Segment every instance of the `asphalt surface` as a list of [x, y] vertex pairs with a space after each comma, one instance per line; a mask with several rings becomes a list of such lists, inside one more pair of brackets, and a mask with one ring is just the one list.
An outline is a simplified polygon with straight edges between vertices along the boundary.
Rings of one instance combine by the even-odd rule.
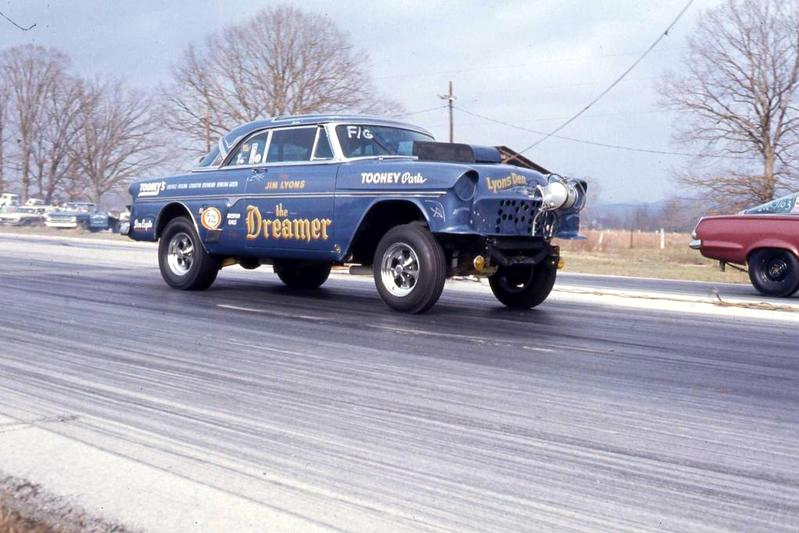
[[[170, 290], [160, 280], [153, 247], [19, 239], [2, 234], [0, 246], [0, 413], [20, 418], [61, 420], [48, 429], [90, 443], [95, 436], [108, 450], [339, 531], [540, 532], [799, 532], [799, 333], [792, 324], [666, 312], [551, 300], [531, 312], [506, 311], [486, 291], [448, 289], [430, 314], [409, 317], [386, 310], [370, 282], [333, 278], [318, 292], [289, 292], [271, 273], [224, 270], [210, 291], [193, 293]], [[563, 276], [569, 285], [650, 282]], [[676, 282], [665, 283], [669, 291], [704, 291], [706, 287]]]
[[799, 293], [789, 298], [770, 298], [762, 295], [750, 284], [695, 281], [687, 281], [609, 276], [564, 272], [559, 274], [560, 285], [589, 286], [596, 289], [619, 290], [647, 291], [653, 293], [664, 293], [698, 297], [706, 297], [717, 293], [721, 296], [742, 301], [749, 301], [768, 302], [774, 305], [788, 304], [794, 304], [799, 301]]

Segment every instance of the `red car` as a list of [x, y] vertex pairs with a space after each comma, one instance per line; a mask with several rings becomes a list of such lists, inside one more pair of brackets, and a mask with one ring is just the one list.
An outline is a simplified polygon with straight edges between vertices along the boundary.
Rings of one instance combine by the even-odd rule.
[[691, 248], [699, 250], [703, 256], [720, 261], [722, 268], [728, 263], [748, 266], [749, 277], [754, 287], [763, 294], [770, 296], [787, 297], [799, 291], [799, 192], [744, 211], [737, 215], [703, 217], [698, 223], [692, 235]]

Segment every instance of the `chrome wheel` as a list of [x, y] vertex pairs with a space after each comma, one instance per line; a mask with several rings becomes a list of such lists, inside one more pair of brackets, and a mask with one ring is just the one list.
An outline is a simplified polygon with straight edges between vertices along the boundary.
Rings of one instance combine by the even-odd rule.
[[187, 233], [179, 232], [174, 235], [169, 242], [167, 252], [167, 263], [172, 273], [177, 276], [185, 276], [190, 270], [194, 261], [194, 246], [190, 237]]
[[416, 253], [409, 245], [402, 242], [396, 242], [386, 249], [381, 262], [381, 278], [384, 286], [393, 296], [404, 297], [411, 293], [419, 281], [419, 261]]

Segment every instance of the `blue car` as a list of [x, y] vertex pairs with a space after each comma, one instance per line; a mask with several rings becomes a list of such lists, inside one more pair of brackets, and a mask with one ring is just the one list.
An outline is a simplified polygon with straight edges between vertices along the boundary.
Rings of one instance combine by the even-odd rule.
[[448, 276], [485, 275], [498, 300], [510, 308], [528, 309], [544, 302], [554, 285], [560, 253], [552, 238], [579, 238], [579, 213], [585, 203], [586, 183], [552, 174], [520, 156], [499, 148], [437, 142], [425, 129], [397, 121], [363, 116], [316, 115], [273, 118], [246, 124], [226, 133], [190, 174], [138, 181], [129, 187], [133, 199], [129, 224], [121, 229], [134, 240], [159, 241], [159, 264], [164, 281], [171, 287], [192, 291], [210, 287], [222, 267], [237, 263], [248, 270], [270, 263], [281, 281], [291, 288], [314, 289], [326, 282], [332, 266], [349, 264], [352, 272], [372, 272], [381, 299], [393, 310], [412, 313], [427, 311], [438, 300]]

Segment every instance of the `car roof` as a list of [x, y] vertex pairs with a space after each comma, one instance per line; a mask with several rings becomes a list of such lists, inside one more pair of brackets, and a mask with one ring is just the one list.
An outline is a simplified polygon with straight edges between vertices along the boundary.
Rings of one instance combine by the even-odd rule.
[[308, 114], [304, 115], [287, 115], [249, 122], [235, 128], [223, 136], [227, 150], [240, 138], [256, 130], [270, 128], [299, 125], [313, 125], [337, 122], [393, 127], [417, 131], [432, 136], [430, 132], [415, 125], [392, 119], [377, 116], [363, 115], [329, 114]]

